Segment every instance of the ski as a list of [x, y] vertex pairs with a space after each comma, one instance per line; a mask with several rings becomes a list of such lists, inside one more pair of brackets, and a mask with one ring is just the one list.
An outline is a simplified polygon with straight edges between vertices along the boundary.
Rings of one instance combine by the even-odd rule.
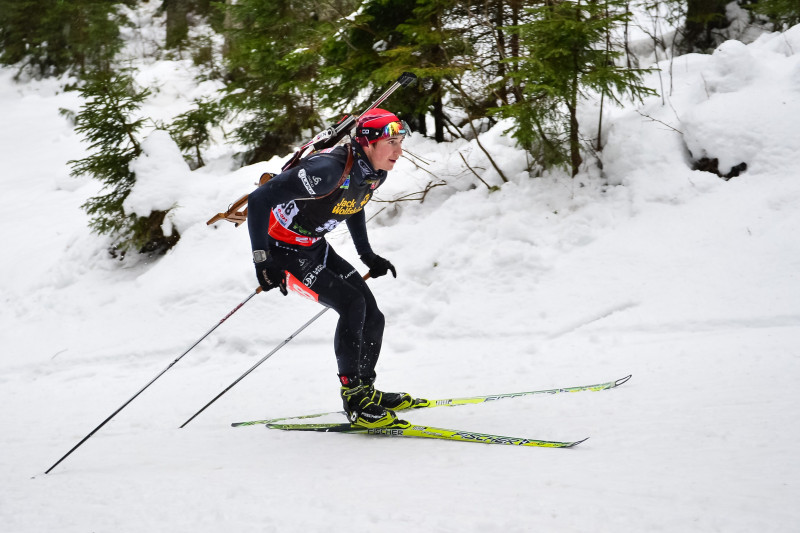
[[511, 437], [412, 424], [408, 422], [400, 421], [391, 426], [378, 428], [368, 428], [347, 423], [303, 423], [295, 424], [267, 423], [266, 427], [270, 429], [277, 429], [289, 431], [300, 431], [333, 432], [351, 434], [361, 434], [396, 437], [440, 439], [454, 441], [536, 447], [561, 448], [569, 448], [577, 445], [588, 439], [573, 441], [551, 441], [517, 437]]
[[[499, 400], [526, 396], [563, 393], [570, 392], [599, 391], [615, 388], [627, 382], [633, 375], [629, 375], [622, 378], [602, 383], [561, 388], [537, 390], [531, 391], [480, 396], [475, 396], [434, 400], [424, 400], [409, 409], [415, 409], [478, 404]], [[327, 412], [279, 418], [231, 423], [233, 427], [267, 424], [271, 424], [291, 420], [303, 420], [338, 414], [345, 415], [345, 411], [330, 411]]]

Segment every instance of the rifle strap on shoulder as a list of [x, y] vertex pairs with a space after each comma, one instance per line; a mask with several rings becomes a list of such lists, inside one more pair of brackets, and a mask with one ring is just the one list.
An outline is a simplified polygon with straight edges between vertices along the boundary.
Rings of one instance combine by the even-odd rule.
[[343, 172], [336, 186], [329, 192], [321, 196], [315, 197], [315, 199], [321, 199], [329, 196], [343, 185], [349, 176], [351, 170], [354, 163], [354, 157], [351, 149], [348, 146], [347, 153], [347, 158]]
[[[246, 206], [248, 201], [249, 195], [245, 195], [236, 200], [224, 213], [218, 213], [207, 221], [207, 225], [213, 224], [220, 220], [226, 220], [233, 223], [237, 227], [246, 221], [247, 217], [247, 210]], [[329, 192], [321, 196], [315, 197], [315, 199], [321, 199], [330, 195], [344, 184], [348, 177], [354, 163], [354, 157], [350, 148], [348, 146], [347, 153], [347, 158], [343, 172], [336, 186]], [[259, 186], [262, 186], [270, 180], [275, 175], [270, 173], [263, 173], [259, 180]]]

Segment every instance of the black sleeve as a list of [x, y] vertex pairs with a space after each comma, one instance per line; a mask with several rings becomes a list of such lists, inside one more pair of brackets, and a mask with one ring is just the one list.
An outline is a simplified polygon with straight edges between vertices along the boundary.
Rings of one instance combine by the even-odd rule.
[[[357, 252], [360, 256], [366, 253], [373, 252], [368, 239], [365, 211], [363, 209], [346, 220], [346, 222]], [[388, 173], [385, 171], [380, 171], [382, 175], [379, 182], [378, 187], [385, 182]]]
[[300, 164], [274, 177], [265, 184], [259, 187], [248, 196], [248, 213], [247, 220], [252, 250], [267, 250], [269, 217], [272, 209], [276, 206], [298, 199], [311, 198], [327, 194], [337, 186], [343, 170], [343, 165], [334, 159], [326, 157], [315, 157], [304, 161]]
[[347, 219], [346, 222], [357, 252], [360, 255], [371, 252], [372, 250], [368, 240], [365, 211], [362, 209]]

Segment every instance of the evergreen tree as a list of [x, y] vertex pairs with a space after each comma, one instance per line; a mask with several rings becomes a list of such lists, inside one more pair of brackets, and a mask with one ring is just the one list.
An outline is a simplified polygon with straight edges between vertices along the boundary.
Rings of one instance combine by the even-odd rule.
[[192, 0], [164, 0], [161, 7], [166, 13], [166, 48], [176, 48], [182, 45], [188, 38], [189, 23], [187, 17], [189, 12], [192, 7]]
[[687, 9], [684, 30], [679, 46], [686, 52], [711, 52], [724, 39], [714, 34], [716, 30], [727, 28], [730, 24], [726, 15], [726, 6], [730, 0], [686, 0]]
[[210, 127], [220, 126], [224, 113], [218, 102], [207, 99], [194, 100], [196, 107], [175, 117], [168, 129], [170, 134], [182, 152], [190, 154], [184, 156], [192, 169], [196, 169], [204, 166], [201, 150], [209, 145], [211, 136]]
[[779, 29], [787, 29], [799, 23], [800, 23], [800, 1], [796, 0], [761, 0], [752, 6], [752, 10], [757, 13], [767, 16]]
[[607, 96], [615, 100], [626, 93], [633, 98], [656, 93], [642, 85], [641, 78], [647, 70], [619, 67], [613, 62], [622, 54], [605, 46], [607, 37], [614, 25], [622, 23], [630, 17], [623, 0], [607, 0], [603, 3], [583, 0], [551, 0], [546, 4], [529, 9], [534, 19], [513, 29], [519, 34], [524, 57], [512, 60], [519, 69], [513, 75], [521, 85], [523, 100], [496, 110], [503, 116], [516, 118], [513, 136], [545, 167], [567, 164], [573, 176], [577, 174], [582, 161], [577, 110], [579, 100], [590, 93]]
[[189, 31], [191, 23], [191, 15], [197, 15], [202, 17], [206, 17], [212, 15], [212, 4], [224, 4], [224, 0], [163, 0], [160, 8], [166, 15], [166, 38], [165, 47], [169, 49], [174, 48], [180, 48], [187, 43], [189, 35]]
[[281, 3], [270, 0], [240, 0], [226, 6], [230, 17], [228, 27], [230, 48], [227, 55], [229, 79], [223, 104], [232, 111], [240, 114], [241, 125], [234, 131], [236, 139], [252, 149], [246, 158], [249, 163], [270, 159], [273, 155], [289, 153], [296, 142], [322, 126], [318, 115], [316, 79], [320, 61], [316, 48], [324, 25], [315, 14], [316, 2], [309, 0], [289, 0]]
[[142, 103], [150, 94], [150, 90], [136, 90], [130, 75], [99, 72], [88, 78], [80, 92], [85, 101], [76, 118], [76, 131], [83, 135], [93, 153], [83, 159], [70, 161], [73, 176], [89, 176], [100, 181], [104, 187], [105, 194], [90, 198], [82, 207], [90, 216], [90, 226], [96, 233], [111, 235], [114, 240], [114, 250], [124, 253], [132, 248], [143, 253], [162, 253], [175, 244], [179, 238], [177, 231], [167, 238], [160, 228], [166, 215], [165, 211], [156, 211], [145, 217], [124, 213], [123, 203], [130, 193], [135, 183], [135, 175], [128, 165], [143, 152], [137, 135], [145, 123], [145, 118], [135, 118]]
[[496, 80], [487, 84], [491, 91], [495, 101], [500, 101], [504, 106], [513, 101], [519, 101], [523, 99], [519, 79], [509, 75], [508, 68], [515, 69], [516, 65], [505, 60], [512, 58], [517, 58], [521, 56], [519, 34], [507, 31], [507, 27], [516, 27], [523, 23], [527, 13], [524, 8], [531, 2], [524, 0], [487, 0], [484, 10], [478, 13], [476, 18], [486, 20], [491, 26], [491, 34], [483, 41], [494, 42], [495, 46], [490, 45], [485, 47], [489, 52], [489, 60], [486, 68], [490, 76]]
[[59, 75], [68, 71], [74, 71], [80, 74], [93, 70], [109, 70], [111, 61], [121, 45], [118, 26], [125, 21], [116, 8], [119, 3], [133, 4], [133, 0], [124, 0], [116, 3], [98, 0], [0, 0], [0, 64], [20, 64], [20, 71], [26, 70], [37, 76]]
[[403, 36], [402, 43], [392, 50], [387, 50], [382, 57], [386, 62], [382, 68], [393, 74], [408, 70], [414, 72], [420, 80], [418, 92], [412, 96], [417, 101], [412, 110], [423, 115], [419, 123], [424, 126], [424, 112], [432, 114], [434, 125], [434, 140], [443, 143], [446, 120], [443, 103], [448, 94], [448, 83], [456, 88], [449, 91], [459, 97], [466, 96], [461, 81], [462, 75], [473, 67], [468, 57], [474, 51], [462, 24], [453, 24], [454, 21], [464, 21], [466, 12], [459, 12], [460, 0], [418, 0], [408, 19], [397, 26], [397, 31]]
[[[443, 141], [445, 128], [456, 136], [461, 134], [463, 115], [469, 124], [474, 120], [494, 120], [486, 115], [488, 109], [514, 101], [513, 94], [521, 94], [518, 83], [507, 75], [507, 69], [516, 67], [501, 60], [519, 56], [519, 40], [517, 34], [509, 34], [503, 26], [519, 24], [526, 15], [522, 5], [536, 3], [531, 0], [486, 0], [479, 2], [464, 0], [418, 0], [411, 2], [396, 0], [365, 0], [343, 30], [330, 38], [325, 47], [325, 76], [333, 81], [324, 103], [332, 107], [350, 104], [359, 98], [366, 81], [374, 91], [370, 98], [402, 71], [408, 70], [417, 74], [420, 80], [416, 87], [392, 97], [392, 109], [400, 112], [413, 128], [426, 134], [425, 115], [433, 116], [436, 140]], [[456, 111], [457, 119], [446, 116], [444, 102]], [[455, 133], [447, 124], [456, 126]]]
[[[394, 81], [403, 71], [411, 70], [407, 56], [394, 61], [390, 52], [408, 44], [405, 34], [397, 27], [414, 19], [415, 2], [404, 0], [364, 0], [352, 15], [341, 21], [342, 27], [339, 31], [329, 33], [322, 50], [325, 62], [322, 70], [324, 89], [323, 105], [333, 109], [346, 109], [354, 113], [360, 111], [365, 104], [380, 95], [388, 84]], [[395, 94], [387, 105], [396, 113], [408, 121], [413, 130], [417, 131], [424, 127], [424, 117], [418, 116], [427, 112], [427, 102], [420, 102], [428, 97], [424, 88], [430, 89], [430, 84], [421, 79], [415, 86]]]

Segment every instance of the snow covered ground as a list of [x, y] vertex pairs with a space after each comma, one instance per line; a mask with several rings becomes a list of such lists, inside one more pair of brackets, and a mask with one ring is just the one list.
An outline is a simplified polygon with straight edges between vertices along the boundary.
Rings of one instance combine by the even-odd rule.
[[[492, 193], [464, 166], [459, 151], [490, 185], [501, 181], [473, 141], [440, 145], [415, 135], [406, 142], [410, 157], [399, 164], [379, 196], [385, 201], [422, 189], [432, 179], [446, 180], [421, 202], [369, 203], [372, 247], [397, 265], [398, 276], [369, 281], [388, 320], [378, 385], [431, 397], [465, 396], [595, 383], [633, 374], [632, 381], [613, 391], [521, 398], [492, 404], [409, 413], [406, 418], [426, 424], [550, 440], [591, 438], [576, 449], [556, 450], [343, 435], [281, 433], [256, 427], [230, 428], [230, 422], [340, 408], [332, 343], [335, 313], [326, 314], [184, 428], [177, 427], [321, 309], [301, 298], [270, 293], [251, 300], [50, 474], [43, 472], [255, 289], [246, 229], [225, 224], [207, 228], [205, 220], [251, 189], [263, 170], [279, 168], [279, 160], [234, 170], [223, 146], [203, 169], [190, 173], [167, 137], [155, 131], [138, 166], [140, 181], [129, 206], [146, 212], [158, 200], [178, 204], [171, 222], [183, 235], [177, 247], [158, 261], [112, 260], [106, 239], [90, 234], [81, 204], [98, 190], [94, 181], [69, 177], [68, 160], [82, 157], [85, 149], [58, 108], [77, 110], [81, 102], [54, 80], [16, 85], [11, 69], [0, 69], [0, 167], [3, 252], [0, 264], [0, 473], [0, 523], [6, 532], [281, 531], [535, 531], [797, 532], [800, 524], [799, 404], [795, 390], [800, 376], [800, 49], [800, 25], [783, 34], [765, 35], [749, 45], [727, 41], [711, 56], [685, 55], [649, 80], [666, 94], [608, 114], [602, 173], [594, 166], [573, 179], [559, 173], [532, 180], [524, 174], [525, 158], [499, 126], [481, 137], [511, 181]], [[145, 112], [160, 118], [176, 115], [198, 91], [181, 62], [153, 61], [143, 64], [138, 79], [161, 84], [161, 92]], [[745, 161], [748, 170], [728, 181], [691, 167], [699, 157], [718, 158], [722, 173]], [[340, 253], [360, 266], [345, 229], [329, 239]]]

